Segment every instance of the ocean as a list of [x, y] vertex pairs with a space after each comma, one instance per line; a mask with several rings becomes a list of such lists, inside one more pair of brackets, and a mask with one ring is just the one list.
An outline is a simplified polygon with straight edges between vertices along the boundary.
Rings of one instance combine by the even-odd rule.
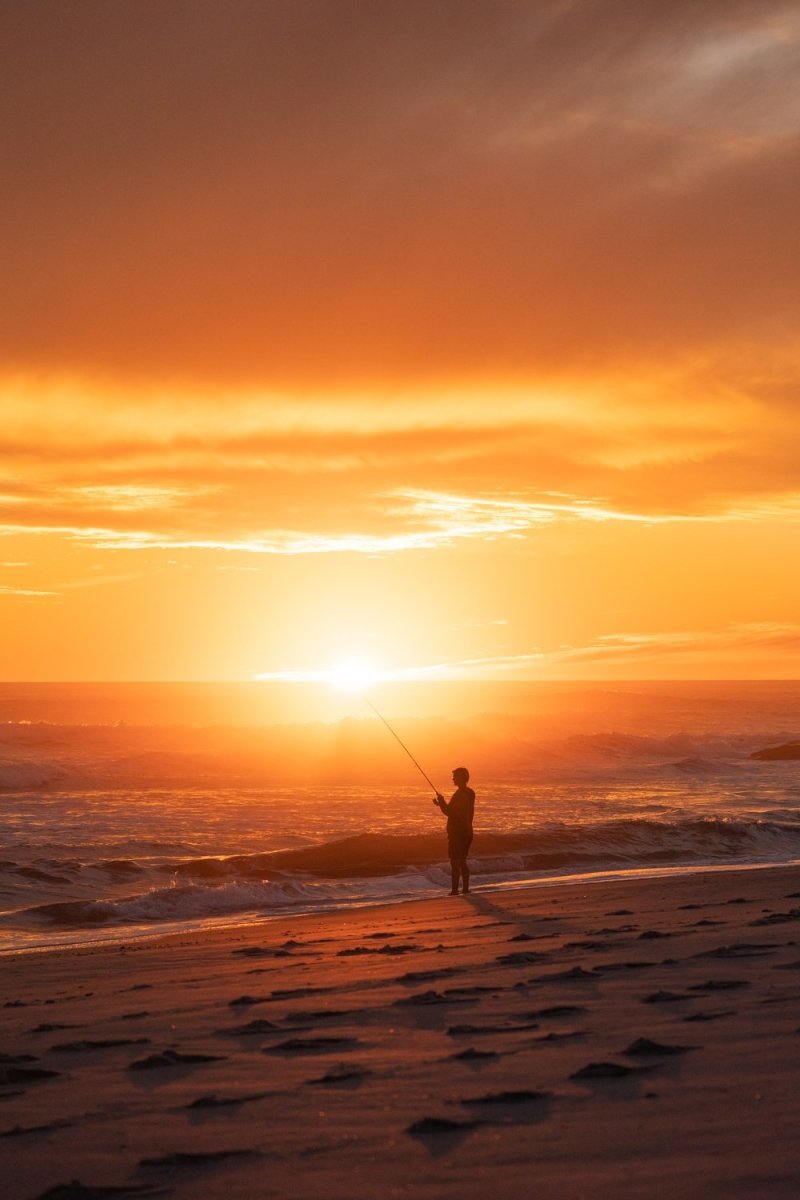
[[[443, 823], [429, 787], [403, 750], [358, 696], [337, 696], [318, 686], [284, 684], [8, 684], [0, 684], [0, 952], [33, 951], [103, 939], [123, 940], [223, 923], [437, 895], [450, 885]], [[466, 764], [478, 797], [471, 863], [476, 891], [576, 877], [800, 862], [800, 760], [753, 758], [753, 754], [800, 740], [800, 682], [715, 682], [684, 683], [461, 683], [381, 686], [369, 696], [441, 791], [449, 795], [451, 768]]]

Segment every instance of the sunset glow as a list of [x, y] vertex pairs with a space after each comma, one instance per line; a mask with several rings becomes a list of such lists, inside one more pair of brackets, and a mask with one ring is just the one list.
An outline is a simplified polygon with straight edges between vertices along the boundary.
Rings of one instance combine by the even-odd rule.
[[6, 236], [0, 360], [0, 672], [5, 679], [316, 679], [350, 689], [389, 679], [796, 677], [800, 671], [800, 574], [795, 567], [800, 510], [800, 359], [796, 216], [800, 18], [795, 5], [535, 4], [474, 0], [435, 6], [312, 0], [254, 5], [73, 2], [6, 6], [2, 20]]

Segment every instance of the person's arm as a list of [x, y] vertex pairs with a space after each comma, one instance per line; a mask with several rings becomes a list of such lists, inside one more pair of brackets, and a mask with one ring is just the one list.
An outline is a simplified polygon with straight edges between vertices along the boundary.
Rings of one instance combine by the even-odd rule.
[[438, 806], [443, 813], [447, 815], [449, 811], [449, 805], [444, 796], [437, 792], [432, 802]]

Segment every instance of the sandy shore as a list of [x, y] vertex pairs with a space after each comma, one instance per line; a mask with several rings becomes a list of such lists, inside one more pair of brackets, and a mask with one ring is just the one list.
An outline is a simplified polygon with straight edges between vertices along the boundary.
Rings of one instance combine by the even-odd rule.
[[0, 1175], [4, 1200], [140, 1195], [204, 1198], [323, 1197], [327, 1200], [386, 1197], [552, 1197], [560, 1200], [794, 1198], [800, 1193], [800, 1153], [796, 1111], [800, 1065], [800, 871], [777, 869], [539, 887], [307, 917], [288, 916], [239, 928], [120, 946], [4, 958], [0, 1066]]

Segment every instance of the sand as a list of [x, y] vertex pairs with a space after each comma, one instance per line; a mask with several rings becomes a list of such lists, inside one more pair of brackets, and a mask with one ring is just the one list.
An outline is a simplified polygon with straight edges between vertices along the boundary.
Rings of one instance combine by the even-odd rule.
[[783, 868], [548, 885], [313, 916], [289, 916], [196, 935], [4, 958], [0, 1063], [0, 1176], [4, 1200], [134, 1195], [204, 1198], [319, 1197], [328, 1200], [408, 1196], [443, 1200], [500, 1196], [568, 1200], [797, 1197], [800, 1192], [800, 1146], [795, 1109], [800, 1075], [800, 871]]

